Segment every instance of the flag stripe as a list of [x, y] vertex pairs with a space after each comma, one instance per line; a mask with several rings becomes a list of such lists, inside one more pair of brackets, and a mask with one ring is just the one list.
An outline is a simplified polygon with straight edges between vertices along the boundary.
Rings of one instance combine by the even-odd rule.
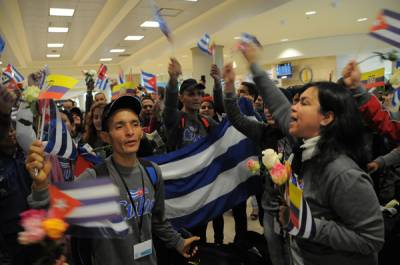
[[385, 31], [379, 31], [379, 33], [371, 32], [369, 34], [374, 37], [390, 44], [396, 47], [400, 48], [400, 41], [396, 41], [389, 38], [384, 35], [391, 35], [386, 33], [387, 31], [384, 34], [383, 32]]
[[107, 202], [94, 204], [85, 206], [80, 206], [74, 209], [68, 216], [68, 218], [80, 218], [97, 216], [108, 215], [112, 214], [119, 211], [120, 209], [119, 205], [117, 204], [115, 200], [112, 199]]
[[69, 218], [71, 217], [66, 218], [67, 222], [71, 224], [81, 224], [89, 222], [93, 222], [101, 220], [105, 220], [114, 218], [119, 215], [118, 214], [112, 213], [110, 214], [106, 214], [93, 216], [81, 217]]
[[246, 167], [247, 160], [255, 157], [246, 157], [237, 166], [218, 175], [215, 181], [186, 195], [177, 198], [167, 199], [165, 202], [167, 211], [167, 218], [175, 218], [184, 216], [202, 208], [202, 206], [211, 202], [217, 199], [221, 196], [231, 192], [241, 183], [245, 182], [252, 174]]
[[68, 88], [61, 86], [50, 86], [52, 87], [48, 88], [47, 92], [59, 93], [64, 94], [69, 90]]
[[64, 193], [78, 200], [85, 200], [106, 197], [119, 195], [119, 191], [115, 186], [111, 185], [101, 185], [103, 186], [85, 187], [87, 188], [69, 190], [65, 190]]
[[[251, 148], [247, 148], [243, 150], [243, 146], [250, 146], [250, 139], [244, 139], [236, 145], [232, 146], [226, 150], [226, 152], [220, 156], [215, 158], [209, 165], [198, 172], [192, 175], [188, 178], [166, 181], [165, 182], [166, 199], [182, 196], [190, 193], [215, 181], [218, 176], [211, 173], [214, 172], [223, 172], [229, 170], [233, 168], [238, 164], [243, 161], [243, 157], [248, 157], [253, 155], [255, 151]], [[236, 156], [242, 149], [243, 152], [241, 156]], [[173, 182], [173, 185], [167, 185], [172, 182]]]
[[[207, 204], [202, 207], [197, 209], [185, 216], [172, 217], [168, 214], [172, 207], [167, 204], [168, 200], [166, 202], [166, 210], [167, 218], [171, 218], [170, 219], [175, 228], [184, 227], [193, 227], [199, 224], [206, 224], [210, 220], [220, 215], [233, 207], [231, 206], [244, 201], [249, 197], [257, 193], [261, 187], [259, 180], [259, 176], [252, 176], [247, 179], [239, 184], [233, 189], [229, 192], [217, 197], [216, 199]], [[235, 175], [231, 175], [230, 178], [231, 178]]]
[[385, 16], [392, 18], [396, 20], [400, 20], [400, 13], [395, 12], [390, 10], [384, 9], [383, 14]]
[[[198, 141], [196, 145], [189, 145], [175, 152], [159, 156], [151, 157], [150, 160], [160, 165], [162, 172], [166, 173], [162, 175], [164, 180], [177, 179], [184, 178], [185, 176], [189, 176], [207, 166], [211, 163], [210, 157], [219, 156], [226, 152], [230, 145], [234, 141], [241, 141], [247, 137], [238, 131], [227, 122], [221, 122], [218, 126], [207, 138], [203, 138]], [[193, 160], [197, 162], [188, 170], [186, 165], [191, 164]], [[176, 160], [166, 164], [163, 163], [176, 156]], [[220, 148], [216, 149], [214, 145], [218, 145]]]

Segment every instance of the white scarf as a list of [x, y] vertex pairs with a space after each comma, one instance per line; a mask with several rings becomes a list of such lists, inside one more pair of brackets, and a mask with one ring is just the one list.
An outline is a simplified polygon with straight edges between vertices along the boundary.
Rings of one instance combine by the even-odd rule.
[[310, 159], [316, 154], [315, 149], [316, 149], [316, 145], [318, 142], [320, 138], [320, 136], [315, 136], [315, 137], [308, 139], [304, 140], [304, 144], [299, 147], [302, 149], [303, 149], [302, 154], [302, 162], [303, 162]]

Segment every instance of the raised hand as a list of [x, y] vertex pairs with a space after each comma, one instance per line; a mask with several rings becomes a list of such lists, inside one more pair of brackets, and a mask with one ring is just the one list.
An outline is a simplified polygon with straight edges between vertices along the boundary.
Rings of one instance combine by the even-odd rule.
[[182, 73], [181, 65], [180, 64], [177, 60], [176, 58], [170, 58], [170, 62], [168, 68], [168, 72], [171, 79], [177, 80], [178, 78]]
[[342, 72], [343, 80], [347, 88], [348, 87], [350, 89], [354, 89], [359, 87], [361, 82], [361, 74], [357, 63], [353, 60], [346, 65]]
[[217, 65], [216, 64], [212, 64], [211, 66], [210, 75], [215, 81], [219, 81], [221, 78], [221, 72]]
[[251, 64], [256, 63], [259, 58], [260, 51], [260, 47], [259, 47], [252, 43], [241, 42], [239, 46], [239, 49], [250, 65]]
[[33, 180], [33, 184], [32, 189], [42, 189], [47, 187], [48, 183], [48, 176], [51, 170], [51, 165], [50, 161], [45, 158], [44, 148], [42, 142], [36, 139], [31, 145], [29, 149], [29, 153], [26, 162], [26, 168], [31, 176]]

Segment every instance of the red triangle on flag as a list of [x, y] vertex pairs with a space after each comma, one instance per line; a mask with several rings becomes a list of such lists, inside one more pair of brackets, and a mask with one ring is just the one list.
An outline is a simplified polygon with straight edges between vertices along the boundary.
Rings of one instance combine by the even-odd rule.
[[370, 31], [375, 32], [373, 31], [384, 30], [388, 28], [388, 26], [387, 22], [386, 22], [384, 17], [383, 14], [380, 14], [379, 16], [378, 14], [377, 20], [377, 24], [376, 24], [370, 28]]
[[148, 84], [152, 86], [155, 91], [157, 87], [156, 86], [156, 77], [154, 77], [148, 80]]
[[53, 185], [49, 185], [50, 199], [50, 207], [49, 214], [51, 217], [63, 219], [69, 215], [72, 211], [75, 208], [81, 205], [81, 203], [77, 200], [71, 197], [63, 192], [55, 186]]

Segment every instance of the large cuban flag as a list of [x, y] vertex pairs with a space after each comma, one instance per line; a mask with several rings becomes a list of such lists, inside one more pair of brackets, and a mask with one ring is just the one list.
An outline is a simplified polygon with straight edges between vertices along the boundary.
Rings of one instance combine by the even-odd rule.
[[[166, 216], [176, 228], [185, 227], [192, 227], [200, 224], [204, 224], [238, 204], [244, 201], [250, 196], [256, 193], [262, 187], [259, 177], [252, 174], [245, 165], [248, 159], [257, 159], [257, 151], [252, 141], [237, 130], [225, 119], [210, 135], [193, 144], [171, 153], [164, 155], [147, 158], [160, 166], [165, 184], [165, 198]], [[254, 118], [254, 113], [251, 103], [245, 99], [240, 99], [240, 105], [243, 113]]]

